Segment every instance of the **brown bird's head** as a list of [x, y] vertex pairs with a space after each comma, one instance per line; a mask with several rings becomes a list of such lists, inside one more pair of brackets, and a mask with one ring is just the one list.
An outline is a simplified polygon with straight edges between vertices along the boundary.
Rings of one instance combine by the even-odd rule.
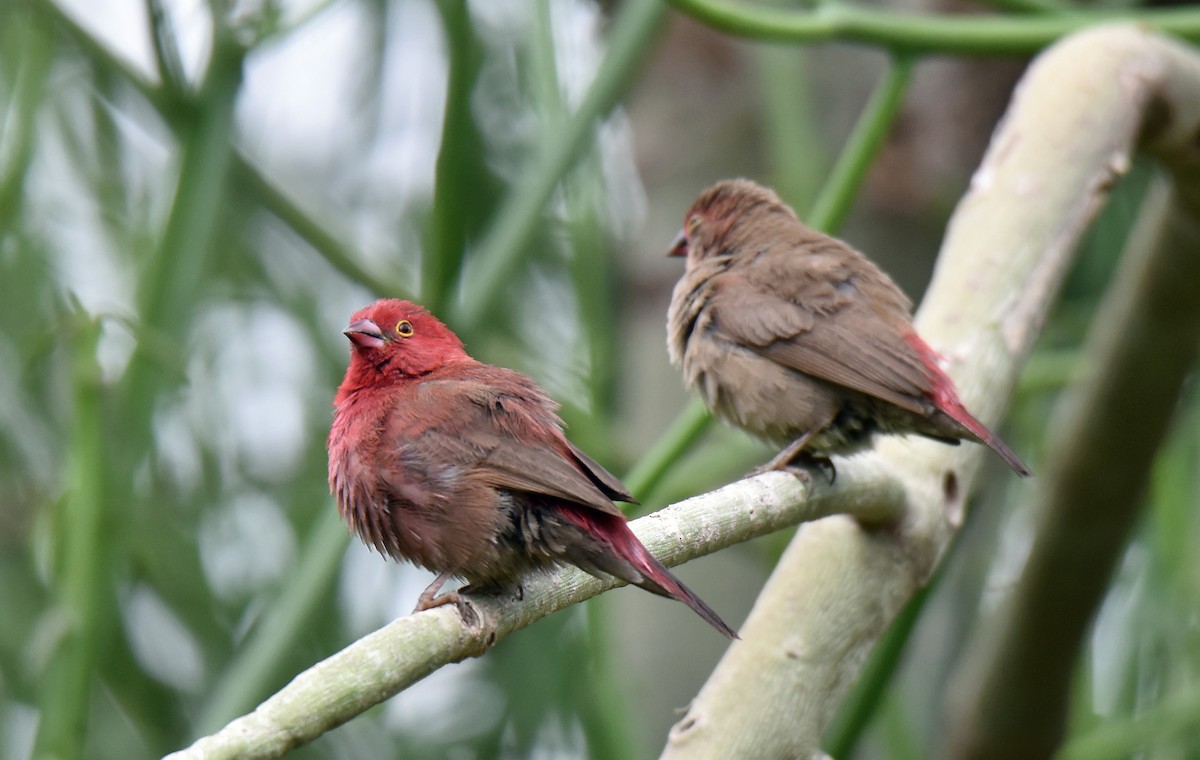
[[683, 228], [674, 240], [668, 256], [687, 256], [689, 268], [706, 259], [733, 255], [745, 243], [753, 243], [754, 230], [760, 230], [763, 224], [769, 224], [772, 216], [782, 215], [794, 224], [797, 217], [772, 190], [750, 180], [734, 179], [720, 181], [703, 192], [693, 203], [686, 214]]
[[346, 391], [369, 386], [382, 385], [426, 374], [446, 364], [469, 359], [459, 338], [444, 324], [418, 304], [394, 299], [382, 299], [354, 313], [344, 333], [351, 342], [351, 362], [341, 389]]

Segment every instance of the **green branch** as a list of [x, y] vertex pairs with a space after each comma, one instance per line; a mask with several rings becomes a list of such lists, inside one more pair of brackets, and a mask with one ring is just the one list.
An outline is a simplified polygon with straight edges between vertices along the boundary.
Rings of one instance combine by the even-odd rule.
[[461, 275], [464, 252], [474, 231], [472, 222], [490, 206], [485, 149], [473, 115], [471, 94], [477, 84], [484, 57], [465, 0], [442, 0], [437, 4], [447, 42], [448, 76], [441, 137], [436, 164], [433, 205], [428, 218], [421, 253], [421, 302], [434, 313], [448, 316], [448, 306], [453, 300]]
[[200, 732], [212, 732], [240, 714], [250, 711], [267, 693], [267, 685], [279, 672], [281, 663], [293, 654], [295, 645], [318, 611], [332, 586], [349, 537], [336, 510], [329, 504], [312, 527], [305, 550], [297, 563], [293, 581], [282, 586], [277, 597], [236, 653], [212, 688], [195, 724]]
[[882, 146], [889, 130], [897, 115], [911, 76], [912, 59], [905, 55], [894, 59], [886, 75], [876, 88], [854, 127], [807, 219], [809, 226], [831, 233], [840, 229], [850, 210], [852, 202]]
[[809, 12], [766, 7], [748, 7], [715, 0], [667, 0], [675, 7], [711, 27], [730, 34], [766, 41], [799, 43], [852, 42], [910, 52], [976, 54], [1025, 54], [1034, 53], [1062, 36], [1105, 21], [1131, 20], [1160, 31], [1191, 39], [1200, 39], [1200, 10], [1193, 8], [1151, 9], [1101, 9], [1032, 16], [941, 15], [898, 12], [830, 3]]
[[[404, 298], [410, 297], [410, 291], [397, 280], [374, 275], [359, 263], [350, 248], [302, 208], [280, 188], [261, 174], [251, 159], [235, 147], [232, 166], [238, 185], [252, 189], [265, 209], [290, 228], [343, 276], [381, 295], [391, 295]], [[165, 122], [177, 129], [186, 125], [185, 115], [194, 122], [198, 117], [195, 112], [200, 106], [197, 95], [175, 92], [152, 82], [90, 34], [52, 0], [37, 0], [33, 7], [47, 20], [63, 31], [95, 65], [122, 80], [132, 87], [155, 109]], [[305, 16], [306, 21], [326, 7], [326, 2]], [[302, 24], [298, 22], [289, 29], [298, 29]]]
[[107, 626], [105, 618], [112, 595], [107, 558], [112, 537], [105, 534], [111, 528], [106, 518], [108, 479], [102, 384], [95, 352], [100, 333], [99, 323], [76, 313], [72, 351], [74, 409], [67, 461], [68, 492], [59, 511], [55, 532], [62, 544], [58, 547], [59, 571], [55, 579], [63, 630], [43, 679], [36, 757], [83, 758], [96, 665]]

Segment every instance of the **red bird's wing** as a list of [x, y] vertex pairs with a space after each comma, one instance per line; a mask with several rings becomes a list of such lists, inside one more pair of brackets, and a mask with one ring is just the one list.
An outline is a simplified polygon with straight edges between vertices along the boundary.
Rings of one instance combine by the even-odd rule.
[[589, 507], [615, 516], [623, 514], [594, 482], [582, 473], [576, 464], [566, 458], [552, 446], [517, 442], [508, 442], [495, 447], [481, 463], [484, 479], [496, 487], [554, 497], [573, 503]]
[[614, 475], [608, 471], [569, 441], [565, 441], [573, 457], [588, 473], [591, 479], [605, 494], [609, 499], [634, 504], [638, 503], [625, 485]]
[[414, 420], [433, 421], [406, 429], [402, 424], [388, 433], [405, 447], [419, 446], [427, 460], [448, 463], [471, 473], [474, 481], [492, 487], [552, 497], [614, 515], [624, 515], [611, 500], [633, 500], [619, 480], [573, 446], [562, 434], [562, 424], [554, 411], [554, 403], [527, 378], [509, 370], [481, 365], [462, 378], [443, 378], [422, 382], [422, 390], [396, 408], [395, 415]]
[[[794, 249], [776, 248], [763, 254], [748, 268], [735, 268], [720, 276], [711, 303], [714, 330], [725, 340], [744, 346], [780, 364], [810, 376], [876, 397], [918, 414], [925, 413], [925, 400], [931, 389], [929, 374], [916, 351], [906, 342], [900, 328], [908, 323], [909, 301], [869, 261], [847, 261], [847, 255], [862, 256], [843, 245], [837, 249], [800, 254]], [[804, 267], [797, 267], [796, 256], [805, 255]]]

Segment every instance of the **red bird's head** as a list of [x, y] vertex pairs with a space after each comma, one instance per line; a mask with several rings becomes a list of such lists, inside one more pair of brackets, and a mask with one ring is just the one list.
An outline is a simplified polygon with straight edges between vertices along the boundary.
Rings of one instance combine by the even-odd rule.
[[418, 304], [394, 299], [382, 299], [354, 313], [344, 333], [351, 342], [351, 362], [338, 397], [360, 388], [384, 385], [421, 376], [447, 364], [469, 359], [459, 338], [444, 324]]
[[746, 243], [752, 243], [755, 232], [774, 215], [782, 214], [794, 220], [795, 216], [773, 191], [750, 180], [734, 179], [721, 181], [704, 191], [693, 203], [686, 214], [683, 228], [673, 241], [668, 256], [687, 256], [689, 269], [704, 259], [718, 257], [730, 257]]

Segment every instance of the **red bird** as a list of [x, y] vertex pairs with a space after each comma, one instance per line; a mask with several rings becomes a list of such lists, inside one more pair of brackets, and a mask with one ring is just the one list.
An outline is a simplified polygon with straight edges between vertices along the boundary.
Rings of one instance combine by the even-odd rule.
[[463, 601], [456, 593], [436, 594], [450, 576], [464, 577], [474, 588], [516, 587], [527, 572], [565, 561], [597, 577], [615, 577], [686, 604], [727, 637], [737, 637], [733, 630], [641, 544], [612, 500], [634, 501], [622, 482], [566, 440], [556, 404], [532, 380], [514, 371], [481, 363], [468, 355], [457, 335], [422, 307], [400, 300], [381, 300], [354, 314], [345, 332], [351, 343], [350, 366], [336, 395], [334, 419], [328, 443], [330, 487], [343, 517], [363, 541], [386, 555], [425, 567], [439, 575], [420, 596], [417, 610]]
[[982, 443], [997, 453], [1018, 475], [1029, 476], [1030, 470], [1001, 439], [969, 413], [959, 399], [952, 381], [938, 365], [938, 355], [915, 332], [911, 319], [911, 303], [888, 276], [860, 252], [803, 224], [773, 191], [747, 180], [724, 180], [700, 194], [685, 216], [685, 224], [670, 253], [687, 258], [686, 271], [674, 290], [668, 314], [668, 346], [672, 362], [682, 367], [685, 381], [721, 419], [785, 448], [765, 469], [783, 469], [801, 458], [830, 466], [827, 454], [849, 454], [868, 446], [874, 433], [917, 434], [955, 445], [962, 439]]

